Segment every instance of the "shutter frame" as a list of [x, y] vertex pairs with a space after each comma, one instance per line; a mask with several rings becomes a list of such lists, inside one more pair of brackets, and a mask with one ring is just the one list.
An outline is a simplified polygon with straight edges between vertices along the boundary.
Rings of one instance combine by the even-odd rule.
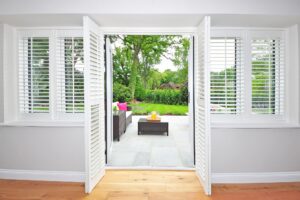
[[[60, 117], [64, 118], [71, 115], [75, 115], [80, 114], [81, 116], [84, 111], [84, 67], [83, 36], [56, 36], [56, 63], [57, 68], [56, 72], [57, 90], [57, 112]], [[73, 51], [77, 51], [77, 59], [83, 59], [82, 64], [80, 60], [75, 61], [76, 58]], [[81, 82], [83, 83], [76, 86], [76, 82]], [[66, 45], [71, 49], [66, 50]], [[72, 63], [71, 63], [65, 59], [72, 60]], [[76, 68], [75, 62], [77, 62], [77, 66]], [[75, 48], [75, 43], [77, 45]], [[76, 96], [78, 98], [76, 101]], [[68, 72], [65, 71], [68, 70]]]
[[[230, 36], [219, 36], [217, 37], [213, 37], [210, 44], [211, 48], [210, 54], [211, 58], [211, 91], [211, 113], [216, 114], [236, 114], [238, 115], [242, 113], [244, 108], [244, 68], [243, 70], [244, 62], [244, 45], [242, 37]], [[227, 70], [231, 68], [235, 71], [234, 76], [229, 76], [227, 79]], [[222, 75], [223, 71], [225, 75], [224, 80], [219, 79]], [[233, 97], [229, 96], [233, 94], [232, 93], [236, 96]], [[234, 85], [227, 85], [229, 83]], [[222, 85], [224, 81], [224, 86]]]
[[[47, 30], [28, 30], [24, 31], [18, 31], [18, 43], [17, 47], [18, 53], [17, 52], [18, 58], [18, 102], [19, 112], [18, 119], [26, 121], [35, 120], [39, 121], [44, 120], [51, 120], [51, 107], [52, 109], [51, 100], [51, 89], [50, 78], [51, 76], [50, 67], [52, 64], [51, 55], [52, 51], [51, 44], [51, 31]], [[34, 112], [29, 112], [28, 108], [32, 110], [35, 108], [27, 104], [29, 100], [28, 96], [25, 94], [29, 92], [28, 84], [35, 83], [30, 81], [29, 77], [26, 77], [26, 74], [29, 75], [29, 71], [26, 71], [30, 64], [31, 63], [25, 63], [26, 59], [28, 62], [28, 56], [30, 56], [24, 48], [28, 48], [28, 39], [34, 38], [37, 40], [44, 38], [47, 42], [47, 48], [41, 48], [45, 50], [43, 51], [48, 51], [48, 55], [45, 57], [39, 57], [40, 49], [36, 49], [36, 54], [35, 59], [36, 57], [38, 62], [38, 58], [41, 58], [40, 62], [45, 59], [48, 63], [46, 68], [41, 67], [39, 72], [44, 72], [41, 74], [48, 76], [48, 80], [40, 81], [42, 84], [42, 81], [45, 87], [46, 84], [46, 89], [44, 86], [44, 92], [40, 92], [41, 87], [35, 87], [37, 92], [36, 96], [38, 100], [39, 96], [43, 97], [42, 93], [44, 93], [44, 98], [47, 92], [46, 100], [42, 100], [47, 103], [46, 109], [40, 109], [40, 110], [36, 107]], [[37, 66], [37, 64], [34, 65]]]

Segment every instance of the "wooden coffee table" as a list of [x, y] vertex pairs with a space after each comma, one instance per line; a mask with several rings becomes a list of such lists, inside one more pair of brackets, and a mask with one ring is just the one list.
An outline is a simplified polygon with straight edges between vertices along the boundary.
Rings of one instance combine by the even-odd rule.
[[167, 133], [167, 137], [168, 135], [168, 122], [157, 122], [149, 121], [145, 118], [140, 118], [138, 122], [138, 135], [147, 133], [148, 134], [162, 134]]

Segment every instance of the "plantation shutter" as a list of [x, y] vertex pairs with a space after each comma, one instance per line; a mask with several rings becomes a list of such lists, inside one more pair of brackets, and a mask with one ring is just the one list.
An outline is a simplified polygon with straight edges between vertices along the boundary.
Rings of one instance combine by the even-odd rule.
[[83, 37], [56, 37], [56, 49], [57, 77], [57, 109], [59, 113], [84, 113], [84, 65], [83, 42]]
[[105, 97], [104, 82], [104, 50], [103, 35], [100, 31], [98, 25], [88, 17], [84, 17], [84, 56], [85, 64], [84, 75], [85, 83], [84, 81], [85, 95], [85, 131], [86, 153], [86, 175], [85, 190], [89, 194], [92, 190], [105, 174], [105, 112], [104, 101]]
[[242, 112], [244, 103], [243, 100], [243, 89], [244, 85], [243, 72], [243, 46], [241, 38], [233, 37], [215, 37], [211, 39], [211, 47], [210, 51], [211, 65], [210, 71], [211, 81], [211, 113], [216, 114], [239, 114]]
[[210, 196], [211, 192], [211, 183], [210, 144], [210, 90], [209, 52], [210, 44], [210, 17], [205, 17], [201, 23], [198, 28], [197, 38], [197, 42], [198, 46], [195, 53], [198, 57], [196, 66], [195, 67], [195, 146], [196, 172], [202, 185], [203, 185], [205, 193]]
[[26, 37], [21, 36], [19, 40], [18, 50], [19, 56], [19, 107], [21, 113], [49, 113], [50, 108], [49, 95], [49, 37]]
[[282, 115], [284, 111], [284, 45], [284, 41], [279, 37], [270, 38], [260, 37], [255, 37], [251, 40], [252, 74], [252, 113], [257, 114], [267, 114]]

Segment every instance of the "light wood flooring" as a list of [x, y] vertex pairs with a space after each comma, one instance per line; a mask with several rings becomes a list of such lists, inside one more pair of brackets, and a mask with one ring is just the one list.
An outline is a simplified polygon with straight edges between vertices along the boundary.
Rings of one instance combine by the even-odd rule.
[[196, 175], [193, 171], [141, 171], [119, 170], [107, 170], [106, 175], [89, 196], [84, 193], [84, 185], [80, 183], [42, 182], [44, 181], [28, 181], [0, 180], [0, 200], [29, 200], [45, 199], [58, 200], [73, 199], [96, 200], [300, 200], [300, 183], [261, 184], [218, 185], [213, 185], [213, 195], [210, 197], [205, 196]]

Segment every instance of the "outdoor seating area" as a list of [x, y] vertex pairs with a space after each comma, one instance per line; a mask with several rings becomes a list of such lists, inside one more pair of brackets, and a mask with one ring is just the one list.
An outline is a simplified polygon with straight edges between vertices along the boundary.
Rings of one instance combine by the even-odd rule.
[[114, 141], [111, 155], [108, 159], [108, 166], [121, 167], [178, 167], [176, 168], [190, 167], [194, 167], [193, 154], [193, 146], [189, 129], [189, 116], [161, 116], [161, 122], [149, 122], [146, 120], [147, 116], [132, 115], [132, 123], [127, 127], [125, 132], [120, 141]]

